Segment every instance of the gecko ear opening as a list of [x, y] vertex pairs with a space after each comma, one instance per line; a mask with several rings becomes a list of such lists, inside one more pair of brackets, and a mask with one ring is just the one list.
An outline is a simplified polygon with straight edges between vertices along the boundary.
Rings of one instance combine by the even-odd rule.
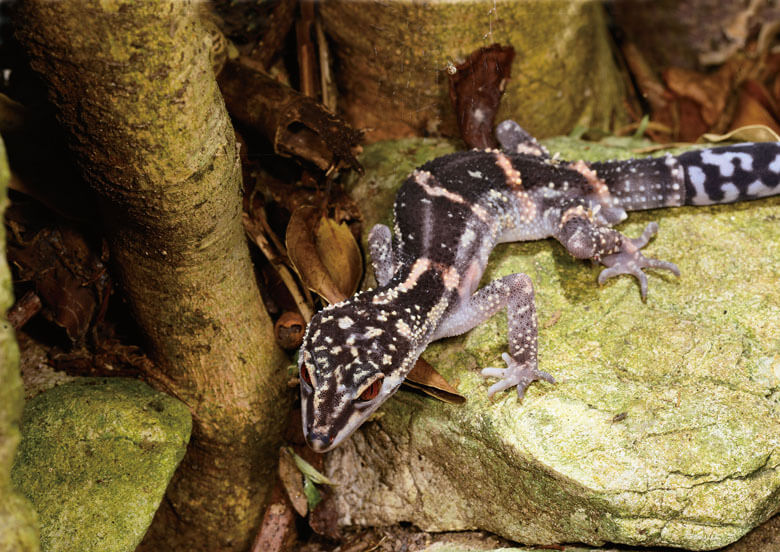
[[371, 401], [377, 397], [381, 389], [382, 385], [383, 377], [381, 377], [376, 379], [373, 383], [362, 392], [358, 398], [358, 400], [363, 401]]

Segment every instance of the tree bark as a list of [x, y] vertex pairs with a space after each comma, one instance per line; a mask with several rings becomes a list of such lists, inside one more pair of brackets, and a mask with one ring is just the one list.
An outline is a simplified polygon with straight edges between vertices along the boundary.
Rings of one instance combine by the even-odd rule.
[[516, 54], [496, 122], [511, 118], [537, 137], [568, 133], [574, 127], [609, 128], [627, 118], [623, 105], [625, 91], [611, 52], [603, 6], [596, 2], [485, 0], [458, 2], [362, 1], [332, 0], [318, 4], [325, 30], [332, 42], [338, 70], [339, 110], [354, 128], [367, 128], [366, 138], [368, 142], [391, 138], [442, 133], [446, 136], [458, 136], [455, 114], [450, 101], [448, 73], [478, 49], [496, 44], [513, 47]]
[[235, 138], [209, 62], [208, 41], [198, 22], [196, 2], [179, 0], [52, 2], [48, 0], [31, 0], [21, 4], [17, 32], [28, 52], [33, 66], [44, 78], [83, 174], [97, 194], [115, 268], [135, 316], [145, 334], [156, 371], [148, 375], [152, 382], [190, 405], [194, 420], [192, 442], [142, 547], [149, 550], [246, 550], [262, 513], [263, 503], [270, 486], [289, 398], [285, 388], [285, 358], [273, 341], [272, 327], [257, 290], [241, 222], [241, 174]]

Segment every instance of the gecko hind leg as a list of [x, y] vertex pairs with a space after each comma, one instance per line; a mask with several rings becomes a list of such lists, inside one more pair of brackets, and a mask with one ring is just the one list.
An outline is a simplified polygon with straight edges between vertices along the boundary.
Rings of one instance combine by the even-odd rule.
[[481, 323], [505, 306], [507, 307], [509, 352], [501, 356], [508, 366], [504, 368], [489, 367], [482, 370], [482, 376], [500, 379], [488, 389], [488, 397], [516, 385], [518, 396], [521, 400], [527, 387], [535, 380], [544, 380], [554, 384], [554, 378], [537, 367], [537, 347], [538, 330], [533, 287], [530, 277], [524, 274], [511, 274], [488, 284], [477, 292], [437, 330], [434, 339], [461, 334]]
[[576, 259], [592, 259], [608, 267], [600, 273], [598, 281], [601, 285], [609, 278], [622, 274], [630, 274], [639, 280], [642, 299], [646, 299], [648, 286], [644, 268], [654, 268], [668, 270], [679, 276], [679, 269], [673, 263], [645, 257], [641, 250], [657, 232], [658, 226], [656, 222], [649, 223], [640, 237], [632, 239], [611, 228], [597, 224], [589, 219], [582, 208], [577, 207], [570, 210], [570, 215], [565, 214], [554, 236]]
[[503, 150], [508, 153], [516, 153], [536, 156], [545, 159], [550, 159], [549, 151], [524, 129], [519, 124], [512, 120], [505, 120], [496, 127], [495, 134]]
[[392, 237], [390, 229], [386, 225], [380, 224], [376, 224], [369, 233], [368, 240], [369, 250], [376, 280], [380, 286], [386, 285], [392, 277], [395, 269], [395, 264], [394, 255], [392, 249]]
[[599, 274], [598, 283], [602, 284], [609, 278], [623, 274], [631, 274], [639, 280], [642, 300], [646, 300], [648, 284], [646, 276], [642, 269], [647, 268], [652, 268], [668, 270], [679, 277], [680, 272], [677, 266], [670, 262], [645, 257], [640, 251], [658, 231], [658, 223], [652, 222], [647, 225], [640, 238], [624, 238], [619, 252], [604, 256], [601, 260], [602, 264], [608, 267]]

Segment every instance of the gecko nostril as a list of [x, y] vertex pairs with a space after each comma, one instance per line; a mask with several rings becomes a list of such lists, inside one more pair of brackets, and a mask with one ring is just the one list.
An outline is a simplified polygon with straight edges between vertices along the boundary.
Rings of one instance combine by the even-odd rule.
[[306, 438], [309, 445], [315, 452], [324, 452], [328, 450], [334, 439], [335, 435], [329, 435], [325, 433], [314, 431], [309, 431]]

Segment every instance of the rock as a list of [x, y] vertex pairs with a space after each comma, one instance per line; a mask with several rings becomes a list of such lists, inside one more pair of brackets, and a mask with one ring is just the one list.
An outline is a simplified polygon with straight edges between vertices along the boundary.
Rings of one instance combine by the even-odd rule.
[[[409, 521], [428, 531], [481, 529], [530, 545], [571, 542], [674, 546], [698, 550], [713, 549], [730, 544], [780, 508], [780, 355], [776, 333], [780, 323], [780, 246], [780, 197], [766, 200], [714, 207], [681, 208], [633, 213], [619, 228], [629, 236], [638, 236], [649, 221], [659, 221], [660, 233], [647, 248], [648, 255], [679, 264], [681, 278], [650, 270], [648, 300], [642, 303], [636, 279], [624, 276], [597, 286], [598, 267], [572, 259], [554, 240], [502, 245], [494, 251], [483, 283], [509, 273], [526, 272], [534, 280], [540, 324], [540, 367], [554, 375], [558, 384], [534, 383], [520, 404], [512, 391], [497, 395], [491, 404], [479, 368], [499, 365], [506, 346], [506, 317], [501, 313], [466, 335], [432, 344], [423, 356], [469, 399], [462, 407], [445, 404], [409, 391], [401, 391], [382, 408], [383, 415], [327, 456], [326, 474], [336, 481], [334, 503], [343, 525], [382, 525]], [[429, 153], [440, 156], [443, 145], [431, 141], [413, 140], [369, 146], [364, 155], [366, 175], [354, 188], [354, 195], [384, 206], [381, 215], [365, 205], [367, 227], [391, 218], [385, 207], [405, 174]], [[603, 159], [629, 156], [626, 151], [563, 139], [546, 142], [552, 151], [563, 150], [563, 158]]]
[[84, 378], [46, 391], [27, 402], [23, 416], [23, 438], [12, 471], [12, 479], [16, 486], [34, 505], [40, 517], [42, 549], [48, 551], [98, 550], [103, 551], [134, 551], [149, 526], [177, 465], [184, 455], [191, 431], [191, 418], [188, 408], [176, 399], [156, 391], [138, 380], [119, 378]]
[[[5, 317], [6, 312], [13, 302], [13, 295], [10, 272], [6, 259], [6, 250], [5, 227], [0, 224], [0, 315], [2, 319], [0, 326], [0, 552], [33, 552], [39, 550], [39, 539], [36, 515], [29, 502], [22, 497], [12, 486], [10, 475], [11, 467], [20, 439], [20, 424], [24, 402], [22, 383], [19, 370], [19, 350], [15, 339], [14, 330]], [[6, 192], [10, 174], [3, 141], [0, 138], [0, 216], [4, 213], [8, 201]]]

